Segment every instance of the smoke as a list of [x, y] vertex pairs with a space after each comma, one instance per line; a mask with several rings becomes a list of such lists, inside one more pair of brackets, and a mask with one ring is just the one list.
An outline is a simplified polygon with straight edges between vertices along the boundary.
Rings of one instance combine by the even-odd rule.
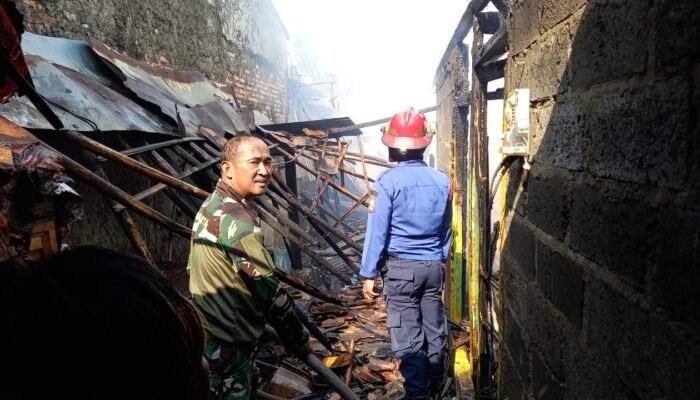
[[[348, 116], [358, 123], [389, 116], [410, 106], [421, 108], [436, 104], [435, 89], [432, 84], [438, 64], [467, 5], [464, 0], [419, 1], [413, 0], [357, 0], [353, 1], [303, 0], [272, 0], [276, 7], [290, 35], [288, 46], [293, 67], [302, 74], [309, 83], [331, 79], [335, 82], [333, 90], [339, 115]], [[365, 150], [369, 154], [386, 158], [386, 150], [380, 141], [379, 127], [364, 128]]]

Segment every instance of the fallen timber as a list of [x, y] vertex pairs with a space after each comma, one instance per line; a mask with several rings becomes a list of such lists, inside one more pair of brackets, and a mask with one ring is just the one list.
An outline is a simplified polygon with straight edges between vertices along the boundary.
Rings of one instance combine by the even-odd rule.
[[[391, 393], [390, 387], [396, 380], [394, 373], [398, 365], [389, 361], [377, 362], [373, 357], [389, 358], [383, 350], [388, 343], [381, 333], [381, 303], [370, 304], [362, 300], [356, 288], [340, 294], [343, 306], [337, 307], [334, 312], [349, 315], [340, 322], [329, 319], [324, 319], [312, 310], [310, 326], [318, 328], [323, 335], [314, 334], [315, 338], [326, 337], [325, 346], [331, 345], [331, 352], [339, 346], [350, 355], [348, 369], [342, 374], [346, 382], [341, 381], [337, 373], [330, 370], [314, 355], [305, 357], [309, 365], [332, 384], [338, 394], [343, 398], [356, 399], [358, 394], [378, 396], [381, 390], [386, 394]], [[128, 156], [119, 152], [80, 133], [68, 131], [71, 141], [94, 154], [146, 176], [167, 193], [179, 193], [173, 199], [182, 199], [172, 207], [185, 215], [185, 203], [189, 202], [190, 211], [202, 199], [208, 195], [207, 186], [201, 184], [202, 179], [195, 179], [194, 174], [201, 178], [205, 174], [210, 182], [219, 178], [215, 175], [218, 153], [209, 144], [193, 140], [173, 141], [167, 144], [142, 148]], [[86, 182], [105, 196], [123, 206], [115, 215], [128, 216], [127, 209], [135, 211], [150, 220], [185, 238], [190, 236], [190, 230], [174, 220], [176, 213], [171, 211], [173, 217], [169, 218], [110, 182], [108, 176], [100, 166], [86, 167], [64, 156], [63, 165], [69, 174]], [[192, 166], [186, 168], [183, 164], [179, 169], [171, 155], [173, 152]], [[327, 230], [319, 222], [319, 226], [326, 233], [324, 239], [329, 239], [330, 235], [338, 236], [344, 232]], [[357, 328], [358, 324], [372, 325], [376, 336]], [[275, 215], [268, 215], [269, 219], [288, 230], [285, 222]], [[345, 384], [351, 376], [361, 383], [353, 390]], [[202, 161], [186, 157], [191, 154], [179, 145], [187, 145]], [[139, 235], [138, 226], [132, 220], [129, 225], [134, 234]], [[385, 347], [377, 349], [368, 349], [364, 347], [379, 342]], [[361, 247], [350, 238], [346, 243], [350, 248]], [[305, 398], [316, 398], [320, 392], [316, 389]], [[300, 241], [309, 246], [307, 238], [298, 237]], [[334, 326], [325, 331], [319, 325]], [[141, 240], [144, 251], [148, 251], [145, 241]], [[371, 318], [362, 312], [367, 311], [373, 314]], [[128, 151], [127, 146], [122, 142], [123, 151]], [[183, 181], [185, 179], [194, 180], [195, 184]], [[191, 172], [184, 177], [183, 172]], [[310, 292], [309, 288], [299, 285]], [[287, 200], [286, 205], [292, 209]], [[389, 381], [385, 387], [380, 386]], [[278, 207], [284, 208], [281, 202]]]

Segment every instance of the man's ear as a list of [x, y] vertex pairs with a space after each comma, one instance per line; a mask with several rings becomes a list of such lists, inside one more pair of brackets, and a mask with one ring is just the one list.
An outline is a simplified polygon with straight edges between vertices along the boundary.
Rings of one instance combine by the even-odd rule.
[[229, 179], [233, 178], [233, 165], [228, 161], [223, 161], [221, 165], [222, 167], [222, 172], [225, 177]]

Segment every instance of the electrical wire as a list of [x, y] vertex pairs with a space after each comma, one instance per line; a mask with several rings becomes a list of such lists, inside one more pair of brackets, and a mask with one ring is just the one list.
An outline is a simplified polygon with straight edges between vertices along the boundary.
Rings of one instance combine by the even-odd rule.
[[510, 167], [515, 160], [522, 156], [515, 156], [511, 155], [504, 158], [501, 162], [496, 170], [491, 180], [491, 184], [489, 192], [489, 210], [492, 208], [495, 195], [504, 174]]
[[93, 121], [86, 117], [84, 117], [53, 101], [40, 94], [38, 95], [49, 104], [65, 112], [86, 123], [91, 126], [92, 130], [96, 132], [100, 132], [101, 131], [97, 124]]
[[[490, 377], [488, 385], [481, 390], [480, 396], [483, 398], [492, 398], [495, 393], [492, 377], [496, 374], [498, 367], [498, 360], [494, 359], [493, 353], [500, 351], [498, 342], [494, 347], [493, 343], [497, 336], [493, 324], [493, 317], [492, 308], [494, 303], [492, 290], [493, 268], [493, 262], [495, 258], [493, 255], [496, 243], [499, 235], [495, 235], [489, 240], [486, 257], [486, 277], [482, 277], [486, 282], [486, 290], [485, 297], [487, 313], [488, 313], [486, 331], [488, 347], [487, 347], [490, 369], [489, 373]], [[487, 212], [492, 211], [494, 199], [503, 177], [508, 171], [514, 162], [523, 156], [517, 156], [511, 155], [506, 157], [501, 161], [492, 178], [489, 193], [489, 199]], [[499, 223], [496, 223], [496, 232], [500, 231]], [[502, 310], [496, 310], [496, 312], [502, 315]]]

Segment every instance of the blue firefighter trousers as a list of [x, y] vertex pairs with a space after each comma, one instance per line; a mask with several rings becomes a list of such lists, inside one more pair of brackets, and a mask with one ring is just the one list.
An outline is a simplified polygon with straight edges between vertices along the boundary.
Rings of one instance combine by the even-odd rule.
[[401, 360], [400, 371], [405, 379], [404, 387], [409, 398], [424, 397], [439, 389], [442, 382], [444, 370], [444, 358], [446, 343], [446, 321], [442, 296], [445, 263], [441, 261], [408, 260], [390, 257], [387, 263], [388, 268], [384, 276], [384, 294], [388, 309], [387, 325], [391, 333], [392, 350]]

